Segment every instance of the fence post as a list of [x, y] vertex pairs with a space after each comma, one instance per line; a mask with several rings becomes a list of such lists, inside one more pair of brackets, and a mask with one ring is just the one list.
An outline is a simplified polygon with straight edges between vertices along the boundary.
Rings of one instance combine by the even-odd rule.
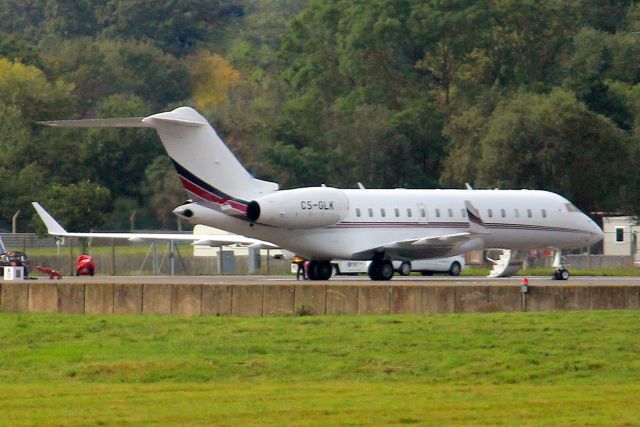
[[115, 251], [115, 240], [113, 237], [111, 240], [111, 275], [114, 276], [116, 275], [116, 270]]
[[70, 259], [70, 270], [69, 274], [70, 276], [74, 276], [74, 268], [73, 249], [73, 237], [69, 237], [69, 243], [70, 253], [69, 251]]

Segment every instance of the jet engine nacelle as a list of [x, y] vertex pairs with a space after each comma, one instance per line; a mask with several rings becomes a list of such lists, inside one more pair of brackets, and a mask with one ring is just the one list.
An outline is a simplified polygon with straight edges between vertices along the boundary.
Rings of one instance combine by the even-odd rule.
[[250, 202], [247, 207], [247, 216], [250, 221], [266, 225], [290, 228], [310, 228], [330, 226], [340, 222], [348, 213], [348, 199], [342, 190], [329, 187], [313, 187], [278, 191]]

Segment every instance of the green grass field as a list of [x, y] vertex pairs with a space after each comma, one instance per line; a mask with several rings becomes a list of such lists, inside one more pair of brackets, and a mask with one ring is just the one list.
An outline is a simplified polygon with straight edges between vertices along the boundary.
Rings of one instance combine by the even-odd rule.
[[0, 425], [20, 425], [362, 425], [640, 425], [640, 311], [611, 311], [607, 312], [580, 312], [409, 316], [342, 316], [257, 318], [126, 316], [107, 317], [0, 313]]

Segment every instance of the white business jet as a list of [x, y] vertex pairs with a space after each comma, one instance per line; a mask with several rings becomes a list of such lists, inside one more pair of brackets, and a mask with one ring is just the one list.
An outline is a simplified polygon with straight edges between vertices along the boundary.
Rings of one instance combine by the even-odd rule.
[[511, 275], [520, 268], [526, 251], [551, 247], [556, 250], [554, 265], [556, 278], [567, 279], [570, 275], [561, 263], [561, 250], [588, 246], [602, 239], [603, 233], [596, 223], [561, 196], [547, 191], [519, 190], [473, 190], [339, 189], [326, 186], [278, 190], [278, 184], [257, 179], [251, 176], [221, 140], [205, 118], [192, 108], [181, 107], [172, 111], [141, 118], [78, 120], [43, 122], [52, 126], [108, 127], [148, 127], [156, 129], [171, 159], [190, 198], [189, 202], [173, 210], [178, 216], [191, 223], [208, 225], [238, 234], [273, 243], [310, 260], [308, 274], [312, 280], [326, 280], [331, 277], [331, 259], [372, 260], [368, 274], [374, 280], [390, 280], [394, 272], [392, 261], [447, 257], [482, 248], [494, 248], [503, 250], [491, 275], [496, 276]]

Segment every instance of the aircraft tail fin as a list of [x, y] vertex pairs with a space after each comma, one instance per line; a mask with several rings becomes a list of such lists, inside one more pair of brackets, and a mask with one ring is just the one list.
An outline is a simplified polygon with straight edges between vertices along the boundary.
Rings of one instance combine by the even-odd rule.
[[192, 199], [222, 207], [227, 205], [237, 210], [246, 211], [246, 205], [250, 200], [270, 193], [279, 189], [277, 184], [253, 178], [223, 142], [204, 117], [190, 107], [181, 107], [172, 111], [156, 114], [143, 119], [142, 123], [156, 129], [168, 154], [171, 158], [185, 188]]
[[220, 210], [226, 206], [244, 212], [249, 201], [277, 190], [278, 184], [253, 178], [222, 141], [206, 119], [193, 109], [188, 107], [180, 107], [172, 111], [157, 114], [144, 118], [98, 119], [45, 122], [40, 123], [51, 126], [97, 127], [150, 127], [156, 129], [165, 148], [172, 161], [189, 196], [196, 201], [202, 202]]
[[44, 223], [47, 228], [47, 232], [52, 235], [59, 236], [63, 236], [67, 234], [67, 232], [47, 211], [37, 202], [32, 202], [32, 204], [41, 219]]

